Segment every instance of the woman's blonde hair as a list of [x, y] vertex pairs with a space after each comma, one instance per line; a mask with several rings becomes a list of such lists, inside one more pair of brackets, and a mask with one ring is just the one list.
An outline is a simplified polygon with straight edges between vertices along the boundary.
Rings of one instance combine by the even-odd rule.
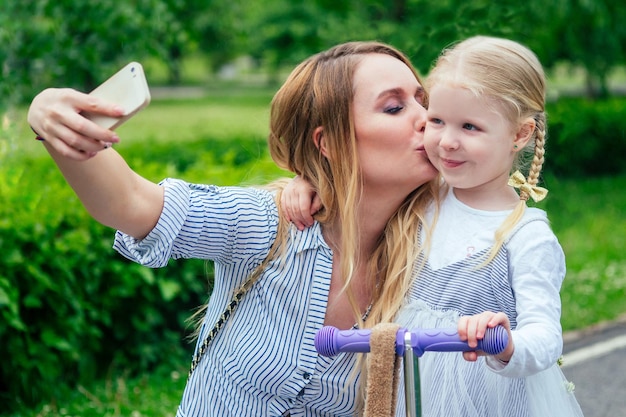
[[[323, 207], [314, 217], [322, 224], [334, 223], [341, 225], [341, 276], [345, 278], [345, 289], [353, 305], [356, 323], [363, 327], [371, 327], [379, 322], [391, 322], [401, 305], [412, 281], [412, 267], [420, 250], [418, 235], [423, 223], [425, 208], [439, 196], [438, 181], [430, 181], [409, 194], [387, 224], [368, 260], [367, 274], [373, 302], [365, 319], [357, 307], [349, 287], [357, 261], [359, 233], [355, 208], [359, 200], [362, 181], [356, 149], [355, 127], [352, 112], [354, 95], [353, 78], [357, 66], [367, 54], [385, 54], [400, 60], [420, 79], [408, 58], [394, 47], [378, 42], [346, 42], [310, 57], [296, 67], [273, 98], [271, 105], [268, 145], [271, 156], [278, 166], [303, 177], [313, 186], [322, 201]], [[270, 261], [281, 256], [289, 236], [287, 221], [280, 215], [277, 238], [264, 261], [252, 272], [244, 287], [249, 288]], [[317, 127], [323, 127], [324, 142], [329, 154], [338, 156], [330, 159], [323, 156], [313, 138]], [[289, 179], [281, 179], [262, 187], [274, 192], [280, 210], [280, 195]], [[206, 305], [195, 314], [192, 321], [197, 322], [206, 310]]]
[[[511, 173], [516, 170], [524, 171], [531, 160], [526, 180], [530, 186], [537, 186], [544, 161], [546, 134], [547, 129], [545, 107], [546, 82], [543, 68], [537, 57], [529, 48], [515, 41], [499, 38], [483, 36], [475, 36], [461, 42], [443, 51], [428, 76], [427, 86], [446, 85], [467, 89], [477, 96], [495, 102], [499, 113], [517, 130], [529, 117], [535, 121], [535, 129], [525, 147], [517, 152]], [[495, 233], [495, 244], [490, 253], [487, 262], [492, 259], [505, 242], [508, 235], [523, 216], [529, 194], [521, 190], [519, 203]]]
[[[322, 224], [338, 224], [342, 226], [339, 251], [341, 255], [339, 269], [344, 280], [344, 288], [353, 307], [355, 322], [362, 327], [371, 327], [378, 323], [392, 321], [403, 302], [413, 278], [412, 267], [420, 250], [418, 235], [426, 207], [438, 196], [437, 181], [431, 181], [412, 192], [388, 222], [373, 252], [367, 261], [367, 284], [372, 295], [372, 303], [365, 319], [349, 289], [357, 263], [359, 235], [356, 210], [361, 193], [362, 186], [352, 110], [354, 97], [353, 76], [358, 65], [367, 54], [383, 54], [391, 56], [405, 63], [419, 80], [419, 76], [406, 56], [391, 46], [377, 42], [348, 42], [334, 47], [309, 58], [295, 68], [273, 99], [271, 107], [269, 149], [274, 160], [281, 168], [289, 170], [309, 181], [322, 201], [323, 208], [315, 217]], [[321, 126], [329, 159], [323, 155], [314, 140], [314, 131]], [[279, 240], [287, 238], [279, 235]]]
[[[316, 220], [323, 224], [334, 222], [341, 225], [341, 275], [345, 277], [347, 290], [356, 262], [358, 235], [356, 209], [362, 186], [352, 110], [354, 97], [353, 80], [355, 69], [366, 54], [387, 54], [405, 63], [419, 81], [419, 76], [406, 56], [391, 46], [377, 42], [349, 42], [334, 47], [309, 58], [295, 68], [272, 101], [270, 123], [269, 150], [274, 160], [281, 168], [290, 170], [308, 180], [320, 197], [323, 208], [316, 216]], [[436, 183], [433, 181], [411, 193], [389, 222], [381, 236], [374, 254], [370, 259], [369, 281], [374, 299], [366, 324], [392, 320], [400, 305], [411, 277], [411, 267], [417, 252], [417, 233], [426, 205], [434, 200]], [[315, 128], [323, 127], [324, 142], [331, 159], [324, 156], [313, 139]], [[355, 309], [355, 322], [361, 322], [362, 313]]]

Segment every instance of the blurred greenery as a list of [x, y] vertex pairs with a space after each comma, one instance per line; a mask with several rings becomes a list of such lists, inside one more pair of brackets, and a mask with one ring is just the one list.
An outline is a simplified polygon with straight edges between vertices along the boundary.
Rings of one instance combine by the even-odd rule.
[[232, 76], [239, 58], [247, 57], [246, 66], [264, 70], [266, 82], [275, 83], [282, 68], [289, 67], [311, 54], [343, 41], [375, 39], [390, 43], [409, 54], [423, 74], [427, 74], [431, 64], [443, 48], [460, 39], [477, 34], [503, 36], [525, 43], [535, 51], [546, 68], [552, 69], [564, 63], [584, 72], [586, 94], [592, 97], [605, 97], [610, 94], [610, 76], [615, 69], [624, 66], [626, 52], [626, 4], [613, 0], [528, 0], [524, 2], [476, 0], [470, 2], [459, 0], [397, 0], [390, 3], [379, 0], [311, 0], [303, 3], [286, 0], [265, 0], [261, 3], [239, 0], [132, 0], [121, 3], [116, 0], [100, 0], [97, 5], [71, 0], [0, 1], [0, 111], [13, 104], [26, 101], [46, 86], [71, 86], [88, 92], [109, 74], [130, 60], [159, 63], [165, 70], [163, 82], [170, 85], [186, 82], [185, 63], [192, 56], [201, 57], [208, 76]]
[[[174, 262], [163, 270], [148, 270], [120, 259], [110, 248], [113, 232], [90, 220], [26, 124], [24, 104], [46, 86], [67, 86], [88, 91], [131, 59], [143, 62], [154, 95], [152, 105], [119, 129], [123, 142], [116, 147], [139, 173], [154, 181], [170, 175], [191, 181], [221, 184], [259, 184], [282, 175], [269, 158], [265, 143], [270, 101], [277, 84], [298, 60], [342, 41], [375, 39], [387, 42], [405, 51], [424, 75], [443, 47], [473, 34], [503, 36], [525, 43], [536, 52], [549, 74], [549, 132], [545, 181], [551, 195], [538, 206], [546, 209], [567, 256], [568, 274], [562, 289], [564, 330], [576, 329], [623, 315], [626, 292], [626, 262], [622, 254], [626, 232], [626, 175], [621, 159], [626, 147], [623, 95], [626, 91], [626, 4], [610, 0], [540, 0], [516, 1], [406, 0], [314, 0], [300, 3], [287, 0], [244, 1], [238, 0], [101, 0], [95, 4], [65, 0], [0, 1], [0, 249], [3, 255], [0, 265], [0, 353], [7, 358], [0, 371], [0, 415], [42, 417], [148, 415], [156, 417], [173, 416], [182, 390], [191, 347], [185, 340], [185, 319], [207, 296], [211, 271], [203, 262]], [[192, 86], [182, 94], [195, 97], [179, 99], [171, 86]]]
[[626, 174], [607, 177], [594, 177], [569, 179], [548, 175], [546, 182], [551, 194], [544, 207], [548, 212], [552, 226], [560, 241], [566, 255], [567, 273], [561, 294], [563, 306], [562, 315], [562, 323], [565, 330], [580, 329], [589, 325], [612, 320], [626, 313], [626, 258], [622, 252], [626, 244], [626, 182]]
[[134, 376], [123, 370], [112, 368], [105, 378], [85, 384], [81, 384], [73, 388], [65, 387], [60, 396], [55, 401], [46, 403], [36, 408], [22, 408], [15, 412], [3, 415], [7, 417], [174, 417], [181, 398], [186, 379], [187, 362], [181, 362], [176, 366], [161, 366], [152, 372]]
[[[39, 143], [32, 139], [32, 132], [11, 124], [2, 134], [12, 138], [2, 150], [0, 172], [0, 249], [4, 255], [0, 260], [0, 356], [12, 358], [0, 368], [0, 413], [35, 404], [46, 398], [59, 398], [71, 386], [101, 379], [111, 366], [127, 371], [131, 377], [159, 366], [174, 368], [188, 357], [191, 347], [185, 339], [190, 330], [186, 322], [195, 308], [204, 303], [210, 290], [211, 267], [201, 260], [171, 261], [167, 268], [149, 269], [123, 259], [111, 249], [113, 231], [92, 221]], [[269, 95], [233, 98], [216, 95], [212, 100], [153, 103], [157, 116], [178, 115], [176, 120], [164, 116], [145, 124], [139, 116], [118, 131], [125, 140], [118, 148], [137, 171], [155, 182], [167, 176], [225, 185], [263, 183], [284, 174], [268, 158], [262, 127], [254, 133], [239, 117], [265, 118]], [[220, 102], [231, 109], [230, 116], [206, 124], [206, 112], [217, 107]], [[161, 128], [166, 122], [180, 128], [164, 132]], [[13, 117], [24, 118], [24, 108]]]
[[[249, 96], [239, 93], [225, 98], [219, 93], [202, 98], [178, 100], [157, 100], [118, 131], [124, 141], [117, 146], [139, 173], [155, 181], [172, 174], [192, 181], [222, 184], [261, 183], [284, 174], [273, 166], [265, 145], [267, 106], [273, 90], [267, 89], [264, 93], [257, 89]], [[626, 297], [626, 262], [622, 253], [626, 232], [626, 192], [626, 174], [594, 177], [571, 177], [558, 175], [548, 169], [544, 181], [551, 194], [538, 206], [547, 210], [554, 229], [566, 253], [568, 273], [562, 289], [563, 310], [561, 323], [566, 331], [612, 319], [625, 313], [623, 301]], [[110, 248], [112, 231], [98, 227], [85, 213], [28, 129], [21, 129], [13, 148], [3, 154], [5, 164], [0, 170], [2, 177], [0, 195], [11, 197], [3, 214], [9, 235], [26, 232], [24, 242], [33, 240], [32, 231], [38, 231], [40, 249], [26, 253], [29, 264], [40, 265], [47, 263], [46, 256], [67, 256], [63, 245], [82, 245], [86, 231], [103, 243], [88, 244], [87, 267], [71, 264], [65, 266], [68, 275], [63, 281], [77, 286], [70, 298], [80, 304], [80, 285], [93, 286], [99, 279], [100, 263], [118, 263]], [[37, 406], [20, 403], [9, 416], [55, 417], [70, 416], [97, 416], [113, 417], [128, 415], [173, 416], [181, 394], [191, 346], [181, 342], [178, 353], [159, 365], [138, 369], [118, 360], [101, 363], [106, 373], [96, 377], [88, 373], [77, 376], [78, 388], [71, 383], [55, 384], [55, 390]], [[206, 273], [202, 264], [185, 261], [176, 263], [152, 277], [139, 273], [133, 264], [120, 265], [115, 274], [135, 280], [139, 277], [143, 286], [170, 282], [174, 283], [169, 296], [160, 290], [163, 301], [153, 298], [134, 298], [134, 310], [124, 310], [125, 322], [148, 311], [154, 318], [163, 313], [179, 318], [167, 328], [178, 329], [179, 340], [183, 337], [184, 319], [191, 314], [191, 305], [180, 304], [180, 294], [194, 292], [198, 304], [207, 292]], [[23, 294], [30, 303], [39, 299], [37, 293], [50, 299], [50, 290], [39, 291], [39, 280], [49, 281], [45, 275], [30, 277], [30, 270], [15, 273], [14, 278], [31, 284], [30, 290]], [[16, 241], [0, 239], [3, 252], [2, 274], [11, 278], [9, 265], [24, 266], [26, 262], [13, 257], [21, 255], [3, 245], [16, 246]], [[110, 284], [97, 290], [98, 298], [115, 300], [123, 289], [108, 278]], [[52, 351], [69, 348], [57, 344], [65, 339], [43, 337], [29, 342]], [[64, 226], [56, 227], [55, 220], [76, 222], [66, 237], [62, 238]], [[144, 341], [154, 356], [162, 340], [149, 339]], [[129, 346], [127, 342], [116, 345], [121, 356], [126, 349], [137, 350], [141, 345]], [[78, 337], [85, 338], [89, 331], [81, 327], [70, 331]], [[214, 111], [220, 111], [221, 117], [206, 124], [207, 116]], [[67, 312], [53, 316], [66, 321], [75, 314]], [[159, 327], [148, 328], [164, 335], [162, 324], [156, 323]], [[242, 115], [253, 123], [254, 129], [242, 121]], [[81, 357], [92, 358], [91, 353], [83, 350]], [[547, 166], [551, 164], [551, 151], [548, 147]], [[3, 337], [4, 350], [12, 341]], [[114, 317], [111, 323], [119, 326], [120, 319]], [[17, 169], [22, 173], [18, 176], [9, 175]], [[45, 231], [50, 231], [49, 237], [40, 238]], [[41, 184], [41, 177], [46, 177], [45, 188]], [[89, 262], [95, 257], [101, 259], [94, 264]], [[3, 285], [0, 278], [0, 289], [12, 289]], [[40, 359], [37, 364], [41, 367], [46, 364]], [[84, 346], [77, 338], [73, 343]], [[154, 311], [155, 302], [161, 311]], [[22, 309], [33, 308], [23, 304]], [[108, 308], [121, 309], [110, 304]]]

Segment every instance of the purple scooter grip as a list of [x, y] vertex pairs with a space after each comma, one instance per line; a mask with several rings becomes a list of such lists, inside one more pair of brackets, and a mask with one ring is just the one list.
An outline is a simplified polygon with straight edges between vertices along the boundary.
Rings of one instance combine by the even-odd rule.
[[371, 330], [367, 329], [363, 330], [345, 330], [341, 331], [335, 327], [331, 326], [325, 326], [317, 332], [314, 341], [315, 347], [319, 354], [323, 356], [334, 356], [341, 352], [370, 352], [370, 347], [369, 343]]
[[[474, 349], [470, 348], [467, 343], [460, 340], [456, 329], [452, 328], [438, 329], [414, 329], [410, 331], [411, 345], [415, 355], [421, 356], [427, 351], [450, 352], [458, 351], [459, 352], [475, 350], [481, 350], [488, 354], [494, 355], [503, 351], [508, 343], [508, 333], [502, 325], [487, 329], [483, 339], [478, 341], [478, 346]], [[347, 330], [341, 331], [331, 326], [326, 326], [319, 330], [315, 337], [315, 348], [321, 356], [334, 356], [341, 352], [370, 352], [369, 342], [371, 330], [367, 329], [361, 330]], [[396, 341], [396, 352], [399, 356], [404, 354], [405, 346], [404, 342], [407, 329], [402, 328], [398, 330]]]

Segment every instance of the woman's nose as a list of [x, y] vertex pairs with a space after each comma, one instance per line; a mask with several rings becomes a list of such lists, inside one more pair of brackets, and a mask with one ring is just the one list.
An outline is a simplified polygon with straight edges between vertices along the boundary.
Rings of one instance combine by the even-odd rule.
[[420, 132], [424, 132], [425, 130], [427, 119], [427, 112], [425, 108], [420, 105], [419, 104], [418, 113], [415, 122], [415, 127], [416, 131]]

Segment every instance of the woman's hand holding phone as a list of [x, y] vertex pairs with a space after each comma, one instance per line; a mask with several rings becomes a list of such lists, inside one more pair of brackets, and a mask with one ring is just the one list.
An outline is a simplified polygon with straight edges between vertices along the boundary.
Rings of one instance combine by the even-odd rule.
[[133, 62], [123, 68], [89, 94], [85, 94], [71, 89], [46, 89], [36, 96], [31, 104], [28, 114], [28, 122], [39, 137], [43, 138], [47, 147], [52, 148], [59, 154], [74, 160], [85, 160], [94, 156], [100, 151], [119, 141], [119, 137], [112, 131], [150, 103], [150, 95], [141, 65]]

